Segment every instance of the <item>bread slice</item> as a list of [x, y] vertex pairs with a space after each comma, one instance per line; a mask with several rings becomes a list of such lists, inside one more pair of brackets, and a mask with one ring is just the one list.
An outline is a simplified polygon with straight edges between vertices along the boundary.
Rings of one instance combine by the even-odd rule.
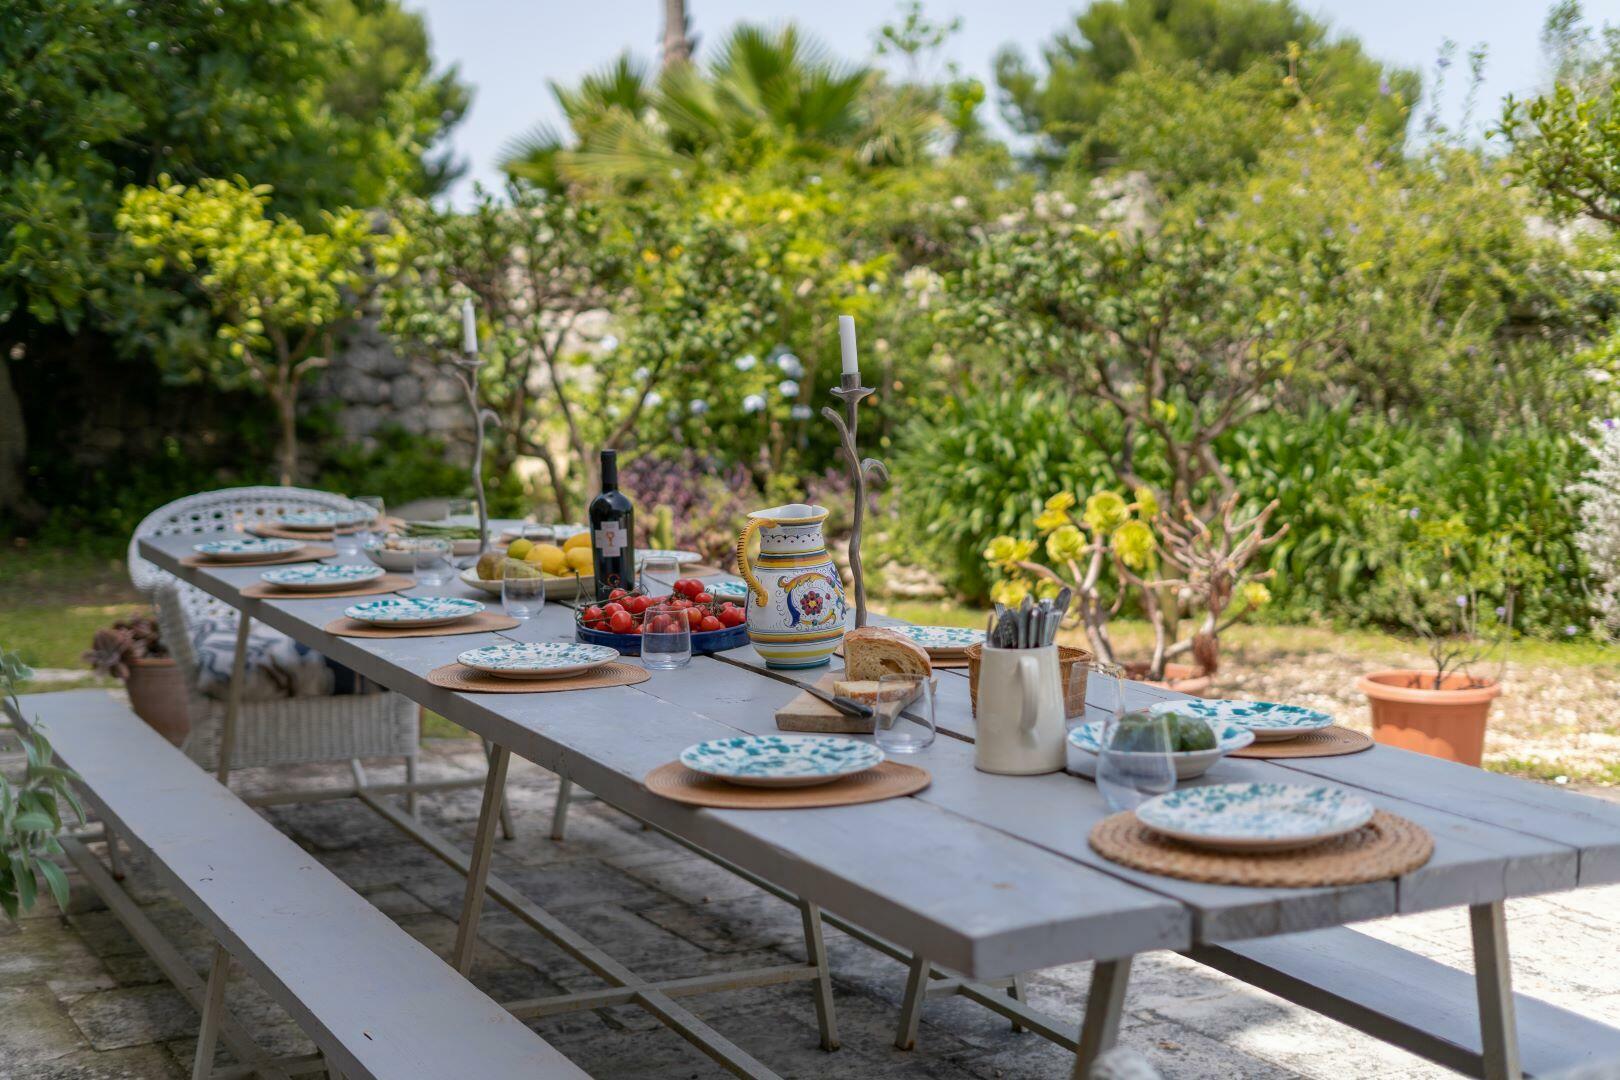
[[877, 680], [839, 680], [833, 684], [833, 693], [837, 696], [845, 697], [869, 705], [874, 705], [887, 701], [904, 699], [912, 693], [912, 686], [897, 683], [886, 686]]
[[850, 681], [876, 681], [884, 674], [909, 674], [927, 676], [932, 673], [932, 665], [927, 652], [897, 633], [876, 627], [864, 627], [845, 633], [843, 645], [846, 675]]

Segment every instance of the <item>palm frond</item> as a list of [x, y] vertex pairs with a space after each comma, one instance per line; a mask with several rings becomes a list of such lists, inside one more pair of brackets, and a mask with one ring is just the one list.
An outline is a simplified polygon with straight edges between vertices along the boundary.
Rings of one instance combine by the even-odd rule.
[[525, 180], [538, 186], [553, 189], [560, 186], [561, 180], [557, 167], [557, 157], [566, 148], [562, 138], [554, 126], [541, 122], [528, 131], [510, 139], [502, 146], [497, 166], [510, 177]]

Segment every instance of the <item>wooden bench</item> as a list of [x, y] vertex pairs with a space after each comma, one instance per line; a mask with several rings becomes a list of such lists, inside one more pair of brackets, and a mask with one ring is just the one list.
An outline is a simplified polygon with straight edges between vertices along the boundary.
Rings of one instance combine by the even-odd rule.
[[[205, 985], [89, 851], [70, 838], [63, 846], [89, 882], [203, 1015], [193, 1077], [286, 1076], [323, 1069], [351, 1080], [391, 1078], [421, 1080], [581, 1078], [584, 1073], [340, 880], [103, 691], [75, 691], [21, 698], [20, 727], [38, 722], [63, 764], [79, 773], [84, 801], [99, 820], [148, 858], [168, 890], [207, 928], [217, 945]], [[270, 1061], [223, 1006], [226, 977], [234, 959], [290, 1014], [325, 1057]], [[215, 1040], [222, 1040], [243, 1065], [214, 1071]]]
[[[1460, 970], [1347, 928], [1333, 928], [1237, 943], [1195, 947], [1186, 955], [1204, 964], [1465, 1075], [1486, 1076], [1475, 974]], [[1573, 1068], [1620, 1059], [1620, 1030], [1522, 994], [1514, 994], [1510, 1016], [1517, 1016], [1519, 1061], [1526, 1076], [1545, 1076]]]

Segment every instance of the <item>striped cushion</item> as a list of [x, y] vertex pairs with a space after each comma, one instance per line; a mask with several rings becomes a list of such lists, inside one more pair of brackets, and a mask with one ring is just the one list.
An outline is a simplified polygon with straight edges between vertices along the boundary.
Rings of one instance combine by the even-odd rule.
[[[281, 633], [257, 623], [249, 631], [242, 701], [265, 701], [297, 697], [348, 695], [380, 692], [381, 688], [344, 666]], [[198, 666], [198, 690], [205, 696], [223, 700], [228, 694], [235, 652], [237, 625], [234, 618], [211, 618], [198, 620], [191, 633]]]

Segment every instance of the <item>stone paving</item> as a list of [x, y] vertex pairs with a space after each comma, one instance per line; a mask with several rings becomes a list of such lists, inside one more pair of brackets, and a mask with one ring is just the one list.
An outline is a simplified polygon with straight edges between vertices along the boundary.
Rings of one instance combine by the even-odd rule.
[[[498, 844], [494, 870], [640, 973], [669, 977], [804, 960], [796, 910], [586, 796], [574, 804], [566, 843], [547, 838], [555, 779], [538, 768], [514, 760], [509, 790], [519, 837]], [[0, 923], [0, 1080], [105, 1080], [188, 1076], [198, 1018], [93, 893], [80, 886], [65, 918], [47, 903], [15, 929]], [[1071, 1056], [961, 998], [930, 1001], [916, 1052], [899, 1052], [891, 1044], [905, 972], [900, 964], [829, 928], [842, 1050], [820, 1052], [809, 989], [802, 983], [685, 999], [698, 1014], [785, 1077], [824, 1080], [1015, 1080], [1068, 1077]], [[1121, 1041], [1145, 1055], [1167, 1078], [1380, 1077], [1401, 1080], [1452, 1074], [1171, 954], [1140, 960], [1133, 976]], [[278, 807], [270, 818], [414, 936], [445, 956], [452, 944], [461, 878], [357, 803], [346, 801]], [[1510, 903], [1516, 989], [1620, 1026], [1620, 965], [1595, 961], [1616, 956], [1620, 887]], [[637, 1008], [617, 1007], [536, 1021], [535, 1029], [593, 1076], [614, 1080], [728, 1076]], [[502, 1000], [590, 989], [602, 983], [503, 910], [487, 908], [473, 979]], [[1470, 967], [1465, 913], [1450, 911], [1362, 925], [1364, 931], [1459, 967]], [[227, 1002], [265, 1047], [279, 1053], [308, 1053], [311, 1047], [291, 1021], [240, 974], [231, 984]], [[135, 865], [126, 884], [199, 972], [206, 971], [210, 945], [200, 928]], [[1088, 964], [1034, 974], [1028, 984], [1035, 1005], [1077, 1023], [1089, 978]], [[464, 846], [470, 845], [479, 793], [466, 790], [423, 798], [423, 820]], [[424, 779], [481, 772], [482, 754], [470, 741], [432, 741], [424, 757]], [[346, 778], [347, 769], [303, 769], [297, 775], [248, 773], [243, 788]]]

